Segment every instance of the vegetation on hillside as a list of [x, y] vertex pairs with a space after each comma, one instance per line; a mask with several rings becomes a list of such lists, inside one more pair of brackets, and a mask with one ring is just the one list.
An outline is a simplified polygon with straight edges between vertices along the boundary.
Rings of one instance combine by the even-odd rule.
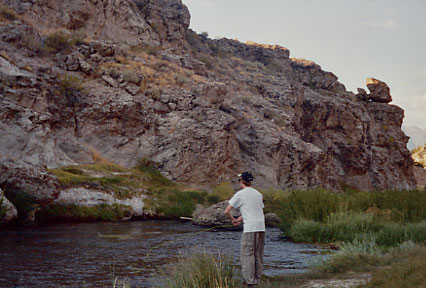
[[[162, 175], [156, 167], [156, 163], [148, 159], [141, 159], [135, 167], [129, 169], [98, 158], [97, 163], [74, 166], [67, 166], [50, 170], [58, 179], [63, 189], [82, 187], [107, 193], [118, 199], [127, 199], [140, 196], [144, 197], [144, 209], [147, 217], [151, 217], [167, 219], [174, 219], [183, 216], [190, 217], [195, 209], [197, 203], [209, 205], [218, 202], [223, 196], [223, 191], [230, 192], [228, 184], [220, 184], [214, 192], [188, 190], [185, 186], [176, 184]], [[125, 205], [116, 205], [112, 207], [108, 205], [99, 205], [92, 207], [83, 207], [76, 205], [51, 205], [38, 212], [38, 219], [54, 219], [59, 220], [70, 219], [82, 221], [89, 221], [96, 220], [111, 221], [125, 218], [130, 213]]]

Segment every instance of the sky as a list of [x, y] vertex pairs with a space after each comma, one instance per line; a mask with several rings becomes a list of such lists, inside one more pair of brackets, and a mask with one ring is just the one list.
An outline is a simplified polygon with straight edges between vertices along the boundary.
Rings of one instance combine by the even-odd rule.
[[290, 57], [309, 59], [320, 65], [323, 70], [333, 72], [349, 91], [356, 92], [358, 87], [368, 90], [365, 84], [366, 78], [373, 77], [387, 83], [390, 88], [393, 99], [392, 104], [398, 105], [405, 110], [404, 125], [413, 125], [426, 129], [426, 0], [216, 0], [182, 0], [189, 9], [191, 14], [190, 28], [199, 33], [207, 32], [210, 38], [225, 38], [237, 39], [242, 42], [251, 41], [264, 44], [277, 44], [290, 49]]

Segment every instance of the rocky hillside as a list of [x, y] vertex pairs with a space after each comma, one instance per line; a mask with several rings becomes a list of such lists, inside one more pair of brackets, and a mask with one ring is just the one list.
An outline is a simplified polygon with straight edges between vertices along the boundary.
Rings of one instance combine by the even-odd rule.
[[142, 158], [153, 160], [165, 176], [172, 180], [207, 187], [234, 179], [238, 171], [252, 170], [257, 186], [302, 189], [320, 186], [335, 190], [351, 187], [369, 190], [394, 188], [405, 189], [415, 187], [411, 157], [406, 147], [408, 139], [401, 129], [405, 111], [391, 103], [389, 88], [385, 83], [372, 78], [367, 81], [368, 93], [360, 88], [357, 95], [347, 91], [334, 74], [323, 71], [319, 65], [307, 60], [290, 58], [287, 48], [274, 45], [263, 45], [226, 39], [212, 40], [189, 30], [190, 14], [180, 0], [120, 0], [32, 1], [0, 0], [0, 82], [0, 155], [3, 161], [24, 161], [40, 167], [54, 168], [69, 165], [92, 163], [99, 157], [126, 167], [132, 167]]

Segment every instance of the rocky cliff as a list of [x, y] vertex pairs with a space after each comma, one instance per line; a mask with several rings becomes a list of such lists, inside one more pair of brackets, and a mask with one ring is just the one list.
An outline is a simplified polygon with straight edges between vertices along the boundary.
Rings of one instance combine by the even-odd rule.
[[99, 157], [130, 168], [143, 158], [155, 161], [163, 174], [175, 181], [206, 187], [234, 179], [238, 171], [249, 170], [256, 176], [256, 185], [263, 187], [277, 187], [285, 189], [306, 189], [320, 186], [335, 190], [351, 187], [366, 190], [415, 188], [411, 156], [406, 147], [408, 139], [401, 129], [405, 111], [391, 103], [389, 86], [373, 78], [367, 80], [368, 93], [360, 88], [357, 95], [347, 91], [334, 74], [322, 70], [320, 66], [310, 61], [290, 58], [287, 48], [274, 45], [263, 45], [226, 39], [211, 40], [188, 29], [190, 18], [188, 10], [179, 0], [122, 0], [32, 1], [1, 0], [0, 47], [0, 158], [22, 161], [51, 168], [92, 162]]

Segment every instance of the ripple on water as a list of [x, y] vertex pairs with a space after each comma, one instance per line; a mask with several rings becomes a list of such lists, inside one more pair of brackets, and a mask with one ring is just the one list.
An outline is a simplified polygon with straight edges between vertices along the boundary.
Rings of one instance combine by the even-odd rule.
[[[86, 286], [90, 287], [99, 286], [109, 287], [113, 275], [128, 279], [133, 287], [151, 287], [159, 281], [158, 273], [167, 269], [168, 265], [179, 257], [198, 251], [203, 251], [231, 255], [236, 263], [239, 263], [239, 257], [241, 232], [217, 230], [194, 234], [204, 229], [189, 223], [167, 221], [142, 221], [138, 222], [108, 223], [54, 224], [40, 227], [22, 228], [0, 232], [0, 266], [3, 270], [0, 274], [0, 287], [31, 287]], [[322, 250], [312, 245], [284, 242], [279, 229], [267, 229], [265, 249], [265, 274], [272, 276], [288, 273], [303, 272], [312, 258]]]

